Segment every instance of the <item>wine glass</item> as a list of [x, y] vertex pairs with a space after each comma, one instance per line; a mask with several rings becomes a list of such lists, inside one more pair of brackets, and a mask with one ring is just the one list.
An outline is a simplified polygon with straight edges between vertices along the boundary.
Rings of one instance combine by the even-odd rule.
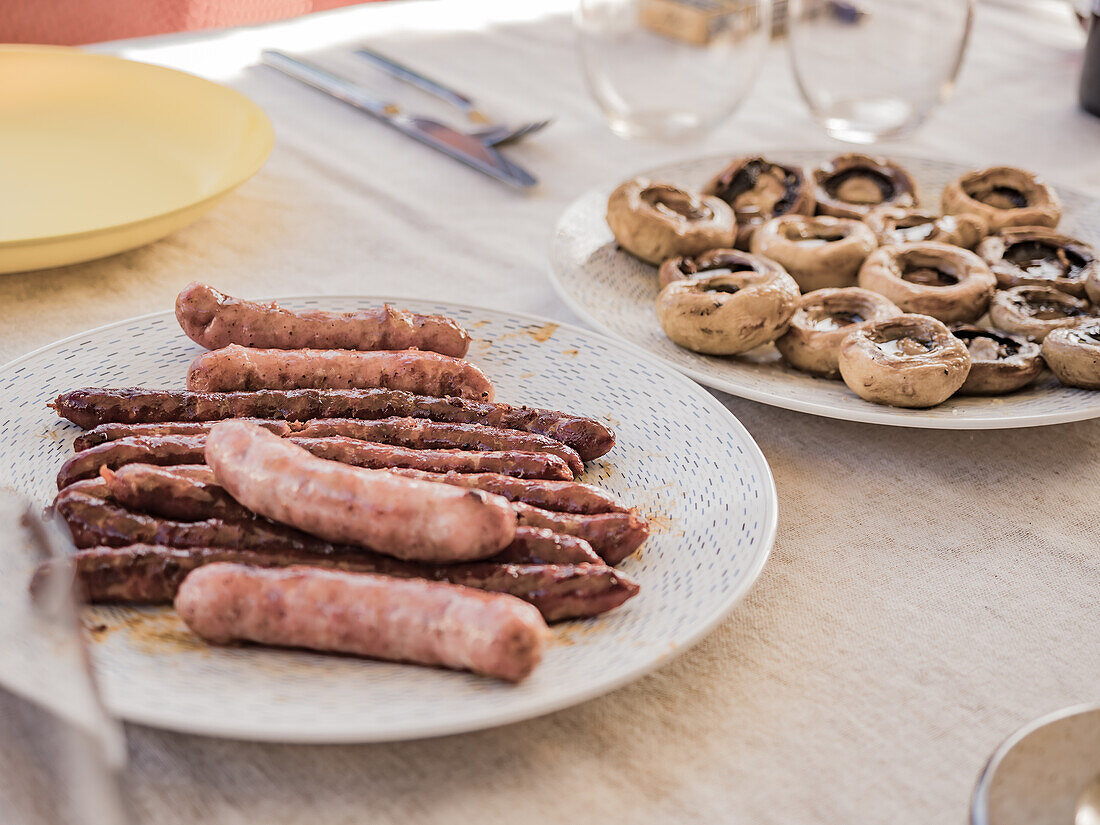
[[906, 134], [922, 123], [933, 109], [950, 96], [969, 36], [973, 13], [973, 0], [857, 0], [853, 3], [836, 0], [792, 0], [789, 24], [789, 52], [797, 84], [812, 114], [830, 136], [849, 142], [865, 144]]
[[624, 137], [676, 138], [697, 133], [728, 117], [745, 98], [758, 75], [771, 31], [771, 0], [744, 0], [734, 3], [691, 2], [687, 0], [579, 0], [575, 15], [581, 61], [588, 87], [614, 133]]

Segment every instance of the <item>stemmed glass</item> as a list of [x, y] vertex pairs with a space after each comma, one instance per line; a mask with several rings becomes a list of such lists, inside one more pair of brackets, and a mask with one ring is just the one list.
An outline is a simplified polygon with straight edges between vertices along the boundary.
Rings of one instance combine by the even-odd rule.
[[932, 110], [950, 96], [969, 36], [973, 12], [973, 0], [791, 0], [789, 32], [790, 58], [798, 86], [814, 117], [833, 138], [864, 144], [909, 133], [925, 120]]
[[589, 89], [615, 134], [625, 137], [675, 138], [696, 133], [728, 117], [741, 104], [757, 77], [771, 32], [771, 0], [745, 0], [737, 3], [689, 2], [682, 0], [579, 0], [575, 15], [582, 66]]

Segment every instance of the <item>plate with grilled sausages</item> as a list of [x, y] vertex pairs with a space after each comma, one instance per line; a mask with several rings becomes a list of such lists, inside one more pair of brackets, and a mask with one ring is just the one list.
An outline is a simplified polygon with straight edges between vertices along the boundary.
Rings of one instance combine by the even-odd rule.
[[[122, 719], [199, 734], [287, 742], [387, 741], [468, 731], [529, 718], [605, 693], [657, 667], [708, 633], [748, 590], [766, 561], [776, 530], [777, 497], [768, 464], [745, 429], [709, 393], [662, 364], [594, 333], [535, 317], [419, 300], [358, 296], [245, 301], [196, 282], [181, 291], [174, 311], [136, 318], [71, 337], [0, 368], [7, 392], [0, 402], [0, 481], [48, 506], [67, 527], [75, 547], [67, 564], [41, 564], [10, 547], [0, 553], [0, 600], [32, 599], [54, 575], [71, 575], [87, 604], [82, 613], [106, 706]], [[5, 657], [31, 662], [45, 640], [25, 637]]]
[[550, 278], [564, 301], [594, 328], [637, 346], [707, 386], [758, 402], [825, 417], [893, 426], [944, 429], [994, 429], [1051, 425], [1100, 415], [1100, 199], [1068, 186], [1053, 185], [1031, 170], [1000, 166], [981, 169], [938, 158], [801, 150], [694, 158], [648, 170], [628, 181], [591, 190], [567, 207], [554, 230]]

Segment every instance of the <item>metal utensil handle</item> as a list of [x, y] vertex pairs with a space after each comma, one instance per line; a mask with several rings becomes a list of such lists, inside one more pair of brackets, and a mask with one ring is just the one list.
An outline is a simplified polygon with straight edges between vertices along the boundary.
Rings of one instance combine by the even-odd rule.
[[368, 94], [360, 87], [314, 64], [293, 57], [285, 53], [274, 50], [263, 50], [262, 59], [264, 63], [302, 82], [345, 102], [381, 117], [388, 117], [388, 104]]
[[367, 48], [360, 48], [354, 53], [370, 61], [389, 74], [445, 101], [463, 110], [468, 110], [474, 107], [473, 100], [440, 82], [427, 77], [408, 67]]

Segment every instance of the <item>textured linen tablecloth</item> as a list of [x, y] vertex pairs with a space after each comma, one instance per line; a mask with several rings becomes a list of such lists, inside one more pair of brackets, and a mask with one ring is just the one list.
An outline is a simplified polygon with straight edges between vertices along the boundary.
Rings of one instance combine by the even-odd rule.
[[[1099, 698], [1100, 635], [1098, 631], [1100, 422], [989, 433], [903, 430], [822, 419], [720, 396], [761, 445], [774, 471], [780, 499], [780, 531], [770, 562], [747, 600], [706, 640], [659, 671], [603, 698], [526, 723], [445, 739], [356, 747], [271, 746], [205, 739], [130, 726], [128, 782], [139, 814], [149, 823], [345, 823], [560, 822], [947, 823], [965, 820], [970, 789], [989, 752], [1017, 725], [1055, 708]], [[575, 321], [546, 280], [548, 238], [559, 211], [581, 191], [648, 166], [703, 153], [827, 145], [796, 94], [781, 43], [774, 47], [752, 96], [737, 116], [704, 140], [676, 145], [621, 141], [607, 132], [583, 85], [563, 4], [384, 3], [261, 28], [106, 45], [102, 50], [171, 65], [231, 83], [266, 108], [278, 132], [275, 151], [263, 172], [198, 223], [155, 245], [109, 259], [54, 271], [0, 277], [0, 361], [84, 328], [171, 306], [178, 288], [198, 277], [235, 294], [390, 293], [479, 304]], [[1082, 34], [1062, 3], [982, 6], [956, 94], [918, 134], [895, 149], [974, 164], [1014, 163], [1100, 195], [1100, 124], [1074, 106]], [[526, 115], [556, 114], [554, 127], [509, 153], [544, 179], [541, 191], [524, 196], [492, 182], [254, 63], [262, 46], [337, 56], [363, 40]], [[0, 700], [0, 789], [24, 802], [44, 787], [32, 757], [33, 713], [5, 695]]]

